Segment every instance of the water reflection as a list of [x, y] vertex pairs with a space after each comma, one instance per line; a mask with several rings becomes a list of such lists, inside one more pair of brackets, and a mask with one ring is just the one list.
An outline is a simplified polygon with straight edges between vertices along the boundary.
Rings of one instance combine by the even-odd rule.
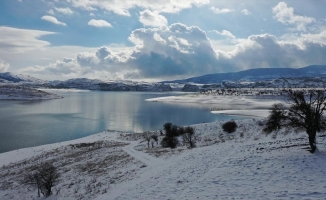
[[166, 122], [171, 122], [180, 126], [205, 122], [210, 122], [218, 120], [227, 120], [236, 117], [230, 116], [212, 114], [209, 112], [213, 105], [162, 103], [145, 101], [145, 99], [169, 95], [176, 95], [176, 93], [152, 93], [130, 92], [110, 92], [82, 91], [78, 92], [56, 91], [51, 91], [65, 97], [64, 99], [37, 101], [0, 101], [0, 152], [26, 147], [69, 140], [86, 136], [106, 129], [115, 130], [140, 132], [152, 130], [162, 129], [162, 125]]

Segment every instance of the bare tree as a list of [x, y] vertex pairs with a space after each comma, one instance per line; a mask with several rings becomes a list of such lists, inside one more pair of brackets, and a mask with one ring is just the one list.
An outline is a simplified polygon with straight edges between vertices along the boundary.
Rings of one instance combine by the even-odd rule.
[[157, 146], [158, 144], [158, 136], [154, 134], [150, 137], [156, 142]]
[[184, 134], [182, 134], [182, 139], [184, 144], [188, 145], [189, 148], [194, 148], [196, 145], [196, 140], [195, 131], [193, 127], [186, 127], [184, 130]]
[[316, 144], [316, 134], [322, 130], [326, 130], [326, 123], [323, 113], [326, 108], [326, 99], [325, 92], [321, 90], [309, 90], [305, 95], [304, 91], [298, 91], [288, 90], [287, 93], [289, 98], [289, 102], [290, 106], [288, 110], [285, 110], [282, 104], [277, 105], [273, 105], [264, 130], [268, 132], [279, 129], [280, 127], [287, 126], [297, 127], [305, 129], [309, 139], [309, 144], [311, 148], [311, 153], [314, 153], [317, 147]]
[[150, 145], [151, 136], [150, 132], [146, 132], [144, 137], [147, 142], [147, 143], [149, 149]]
[[52, 195], [52, 188], [58, 183], [60, 175], [57, 170], [57, 168], [53, 166], [53, 164], [48, 163], [44, 163], [37, 167], [37, 171], [32, 174], [29, 174], [24, 177], [24, 183], [32, 185], [37, 187], [38, 191], [38, 197], [40, 197], [40, 193], [41, 193], [46, 197]]

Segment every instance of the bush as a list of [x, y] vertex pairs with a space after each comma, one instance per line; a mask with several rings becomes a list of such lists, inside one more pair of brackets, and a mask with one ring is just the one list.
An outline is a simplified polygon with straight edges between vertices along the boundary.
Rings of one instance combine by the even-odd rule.
[[165, 148], [169, 147], [172, 148], [177, 148], [175, 147], [179, 144], [179, 140], [176, 138], [179, 134], [179, 132], [183, 132], [183, 128], [181, 131], [180, 128], [178, 126], [174, 125], [171, 123], [166, 123], [163, 125], [165, 132], [165, 136], [162, 140], [161, 142], [161, 146]]
[[169, 148], [168, 147], [172, 148], [176, 148], [179, 143], [178, 139], [175, 137], [169, 137], [167, 136], [163, 138], [161, 142], [161, 146], [165, 148]]
[[222, 125], [223, 131], [230, 133], [232, 133], [236, 131], [237, 125], [235, 121], [229, 121], [227, 122]]

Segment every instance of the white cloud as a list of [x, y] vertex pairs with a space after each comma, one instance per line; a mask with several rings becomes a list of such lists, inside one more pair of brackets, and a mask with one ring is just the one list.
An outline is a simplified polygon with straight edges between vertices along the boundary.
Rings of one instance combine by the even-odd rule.
[[8, 27], [0, 26], [0, 51], [7, 52], [24, 52], [29, 50], [38, 49], [42, 49], [50, 45], [50, 43], [39, 39], [42, 35], [43, 36], [51, 34], [55, 34], [53, 32], [41, 31], [38, 30], [20, 29]]
[[68, 7], [64, 8], [59, 8], [55, 7], [54, 9], [58, 12], [65, 15], [72, 15], [73, 13], [73, 11], [69, 8]]
[[139, 21], [144, 25], [147, 26], [157, 27], [167, 25], [167, 23], [168, 23], [166, 18], [155, 11], [153, 12], [149, 10], [145, 10], [141, 12], [140, 13]]
[[229, 13], [234, 11], [235, 10], [225, 8], [221, 9], [217, 8], [213, 6], [213, 7], [210, 8], [214, 13], [219, 14]]
[[246, 39], [239, 40], [240, 42], [232, 52], [224, 53], [220, 52], [218, 56], [218, 62], [224, 63], [238, 70], [254, 68], [269, 67], [288, 67], [297, 68], [315, 64], [325, 64], [326, 60], [325, 56], [326, 50], [326, 45], [315, 41], [311, 41], [301, 37], [294, 41], [283, 41], [278, 39], [274, 36], [269, 34], [264, 34], [260, 35], [253, 35]]
[[57, 20], [55, 17], [46, 15], [44, 16], [42, 16], [41, 19], [49, 22], [55, 24], [59, 25], [66, 26], [66, 24]]
[[158, 33], [154, 33], [153, 35], [153, 39], [160, 43], [165, 44], [166, 44], [166, 42]]
[[46, 12], [51, 15], [55, 15], [55, 13], [53, 9], [51, 9], [48, 11]]
[[318, 43], [320, 43], [324, 45], [326, 45], [326, 30], [323, 31], [319, 33], [313, 34], [309, 33], [307, 34], [303, 34], [301, 35], [304, 39]]
[[252, 13], [246, 9], [242, 9], [244, 10], [241, 10], [241, 14], [242, 13], [245, 15], [250, 15]]
[[282, 40], [270, 34], [252, 35], [246, 39], [238, 39], [230, 32], [226, 30], [215, 32], [220, 35], [236, 41], [233, 50], [223, 51], [218, 45], [214, 47], [204, 31], [195, 26], [187, 26], [181, 23], [177, 23], [169, 26], [136, 29], [131, 34], [129, 39], [135, 46], [128, 48], [111, 49], [113, 47], [101, 47], [95, 50], [88, 51], [81, 53], [77, 53], [70, 59], [62, 59], [43, 66], [35, 66], [23, 69], [27, 72], [34, 74], [52, 74], [60, 76], [69, 77], [73, 76], [94, 77], [94, 74], [98, 75], [103, 74], [109, 78], [127, 78], [131, 79], [142, 78], [157, 78], [164, 79], [178, 77], [186, 77], [204, 74], [220, 72], [236, 71], [253, 68], [268, 67], [302, 67], [313, 64], [322, 64], [326, 63], [326, 31], [315, 34], [308, 34], [298, 35], [297, 39], [286, 40]]
[[98, 28], [105, 27], [112, 27], [112, 25], [108, 22], [104, 20], [97, 20], [93, 19], [89, 21], [88, 24], [88, 25], [98, 27]]
[[38, 66], [27, 67], [20, 70], [21, 73], [36, 74], [44, 75], [49, 74], [54, 75], [65, 76], [67, 77], [72, 76], [77, 77], [75, 76], [80, 76], [82, 71], [81, 68], [76, 59], [66, 58], [62, 59], [64, 60], [58, 60], [45, 66]]
[[8, 69], [10, 65], [8, 64], [10, 63], [7, 63], [1, 59], [0, 60], [0, 72], [7, 72]]
[[165, 1], [141, 0], [126, 1], [116, 0], [105, 0], [107, 1], [99, 0], [70, 0], [69, 2], [75, 7], [90, 11], [97, 10], [99, 9], [113, 12], [120, 15], [130, 16], [129, 10], [133, 8], [139, 8], [148, 9], [152, 11], [156, 11], [160, 13], [162, 12], [167, 13], [176, 13], [184, 9], [192, 8], [190, 7], [194, 6], [198, 6], [207, 5], [209, 2], [209, 0], [197, 0], [177, 1], [173, 0], [169, 1]]
[[216, 30], [212, 30], [214, 31], [210, 31], [219, 35], [221, 35], [231, 39], [235, 39], [236, 37], [230, 32], [226, 30], [222, 30], [221, 32]]
[[311, 17], [296, 15], [294, 13], [294, 8], [292, 7], [288, 7], [286, 3], [282, 2], [279, 2], [273, 9], [273, 13], [275, 14], [274, 18], [280, 22], [287, 25], [292, 25], [296, 26], [296, 30], [301, 31], [305, 31], [307, 25], [312, 23], [315, 22], [315, 19]]

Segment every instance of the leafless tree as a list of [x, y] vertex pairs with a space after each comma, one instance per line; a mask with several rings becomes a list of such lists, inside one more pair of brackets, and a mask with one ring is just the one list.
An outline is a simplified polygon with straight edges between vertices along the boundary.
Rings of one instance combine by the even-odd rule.
[[285, 110], [283, 104], [274, 105], [271, 110], [268, 120], [264, 129], [266, 131], [270, 131], [279, 129], [280, 127], [289, 126], [301, 128], [305, 129], [309, 139], [309, 144], [311, 148], [311, 153], [314, 153], [317, 147], [316, 144], [316, 134], [322, 130], [326, 130], [326, 121], [323, 113], [326, 108], [326, 96], [324, 90], [310, 90], [305, 93], [304, 91], [298, 91], [288, 90], [287, 94], [289, 98], [289, 102], [290, 106], [288, 110]]
[[154, 135], [151, 136], [151, 137], [156, 143], [158, 146], [158, 136], [154, 134]]
[[184, 132], [186, 133], [182, 134], [182, 139], [184, 144], [188, 145], [189, 148], [194, 148], [196, 146], [196, 142], [195, 129], [191, 127], [186, 127], [184, 130]]
[[35, 173], [25, 175], [24, 180], [23, 182], [34, 186], [37, 187], [38, 191], [38, 197], [40, 197], [40, 193], [41, 193], [46, 197], [52, 195], [52, 188], [58, 183], [60, 175], [57, 170], [57, 168], [53, 166], [53, 164], [48, 163], [44, 163], [37, 167], [37, 169]]
[[148, 148], [150, 147], [151, 134], [148, 132], [146, 132], [144, 137], [147, 142]]

